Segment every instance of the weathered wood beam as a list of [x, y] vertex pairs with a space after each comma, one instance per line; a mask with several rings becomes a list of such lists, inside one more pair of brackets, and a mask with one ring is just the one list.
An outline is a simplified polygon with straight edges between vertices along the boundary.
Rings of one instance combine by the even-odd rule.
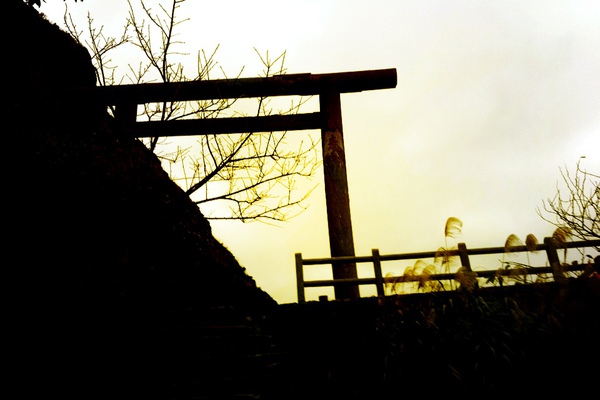
[[289, 115], [277, 115], [254, 117], [219, 118], [205, 119], [192, 119], [180, 120], [136, 122], [127, 128], [127, 133], [135, 137], [152, 137], [185, 136], [240, 133], [255, 132], [287, 131], [298, 130], [321, 129], [321, 116], [319, 112]]
[[320, 74], [293, 74], [259, 78], [221, 79], [166, 83], [153, 83], [107, 86], [88, 88], [83, 88], [66, 92], [68, 96], [81, 96], [85, 99], [92, 99], [96, 102], [107, 106], [125, 102], [138, 104], [160, 102], [166, 102], [259, 97], [300, 95], [307, 96], [320, 94], [324, 89], [339, 93], [347, 93], [392, 88], [397, 85], [397, 76], [396, 69], [380, 69], [363, 71]]

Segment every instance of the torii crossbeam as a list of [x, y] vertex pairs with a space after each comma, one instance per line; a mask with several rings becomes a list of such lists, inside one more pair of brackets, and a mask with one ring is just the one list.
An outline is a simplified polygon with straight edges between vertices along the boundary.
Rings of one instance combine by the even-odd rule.
[[[320, 129], [321, 133], [326, 201], [331, 257], [355, 256], [346, 168], [340, 94], [392, 88], [397, 84], [396, 69], [375, 70], [321, 74], [294, 74], [260, 78], [223, 79], [185, 82], [120, 85], [89, 88], [78, 90], [77, 95], [104, 106], [115, 106], [115, 118], [133, 137], [150, 137], [179, 136]], [[274, 115], [268, 116], [136, 122], [137, 105], [146, 103], [284, 96], [296, 96], [319, 95], [320, 112], [289, 115]], [[357, 278], [356, 263], [348, 263], [341, 265], [332, 265], [334, 279]], [[357, 285], [335, 285], [335, 295], [337, 299], [354, 299], [360, 297]]]

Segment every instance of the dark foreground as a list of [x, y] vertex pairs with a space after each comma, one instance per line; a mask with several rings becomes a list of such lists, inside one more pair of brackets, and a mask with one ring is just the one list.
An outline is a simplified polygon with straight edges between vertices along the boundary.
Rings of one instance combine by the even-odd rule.
[[19, 367], [26, 375], [21, 387], [24, 398], [37, 398], [46, 394], [59, 394], [64, 399], [274, 399], [376, 399], [449, 396], [500, 398], [520, 398], [553, 395], [586, 396], [596, 390], [600, 355], [598, 341], [600, 330], [599, 306], [600, 279], [571, 281], [568, 288], [550, 284], [487, 290], [476, 293], [439, 293], [368, 299], [349, 302], [337, 301], [279, 305], [260, 311], [227, 307], [171, 310], [153, 319], [125, 316], [119, 325], [105, 326], [101, 323], [80, 326], [68, 337], [53, 337], [53, 326], [40, 326], [39, 332], [31, 335]]

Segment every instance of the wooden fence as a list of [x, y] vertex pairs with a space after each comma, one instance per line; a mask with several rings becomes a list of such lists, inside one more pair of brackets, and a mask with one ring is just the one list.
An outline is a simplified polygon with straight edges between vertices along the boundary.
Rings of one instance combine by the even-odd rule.
[[[585, 264], [564, 265], [560, 262], [559, 255], [560, 250], [572, 248], [600, 248], [600, 240], [592, 240], [562, 243], [562, 245], [558, 244], [551, 238], [547, 236], [542, 244], [537, 244], [535, 249], [529, 249], [525, 246], [498, 247], [467, 249], [466, 244], [460, 242], [456, 249], [447, 250], [444, 256], [453, 257], [459, 257], [461, 266], [467, 271], [471, 271], [478, 278], [488, 278], [498, 275], [504, 276], [514, 274], [528, 275], [549, 274], [556, 273], [551, 265], [562, 265], [564, 271], [580, 271], [584, 269]], [[378, 297], [385, 296], [384, 284], [391, 283], [411, 282], [403, 276], [383, 276], [381, 264], [383, 261], [414, 260], [435, 258], [440, 251], [432, 251], [412, 253], [381, 255], [378, 249], [373, 249], [370, 256], [339, 257], [303, 259], [301, 253], [295, 253], [298, 302], [305, 302], [305, 287], [331, 287], [353, 285], [375, 285]], [[526, 266], [517, 270], [495, 269], [472, 271], [469, 256], [511, 253], [518, 253], [545, 250], [549, 266], [539, 267]], [[331, 265], [334, 270], [336, 265], [342, 265], [349, 263], [373, 263], [374, 276], [365, 278], [317, 280], [304, 281], [304, 266], [315, 265]], [[428, 279], [432, 281], [450, 281], [458, 279], [456, 273], [429, 274]]]

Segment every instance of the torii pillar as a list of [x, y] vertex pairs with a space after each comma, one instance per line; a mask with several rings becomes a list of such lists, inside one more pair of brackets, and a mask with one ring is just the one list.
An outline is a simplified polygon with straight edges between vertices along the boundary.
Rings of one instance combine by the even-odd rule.
[[[321, 133], [326, 201], [331, 257], [350, 256], [355, 256], [346, 167], [343, 132], [340, 93], [332, 90], [328, 90], [319, 94], [320, 104], [320, 112], [323, 119]], [[333, 264], [333, 280], [357, 278], [357, 272], [356, 263]], [[358, 285], [344, 284], [334, 286], [336, 299], [356, 299], [360, 297]]]

